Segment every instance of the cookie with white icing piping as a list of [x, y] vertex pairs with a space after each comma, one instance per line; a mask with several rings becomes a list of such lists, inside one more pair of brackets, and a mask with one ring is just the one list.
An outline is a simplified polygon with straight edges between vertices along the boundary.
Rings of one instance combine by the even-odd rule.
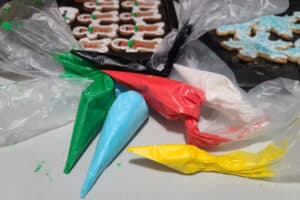
[[258, 21], [256, 20], [251, 20], [251, 21], [243, 23], [237, 24], [225, 25], [217, 28], [216, 30], [216, 34], [219, 36], [235, 35], [234, 36], [235, 39], [239, 39], [238, 37], [241, 33], [246, 34], [250, 36], [252, 32], [254, 25], [256, 25]]
[[294, 15], [290, 16], [276, 16], [272, 15], [260, 17], [256, 20], [259, 22], [255, 25], [254, 24], [254, 29], [257, 31], [268, 31], [273, 33], [284, 39], [289, 40], [293, 39], [293, 33], [295, 33], [300, 34], [300, 24], [295, 24], [298, 20], [294, 12]]
[[291, 62], [298, 63], [296, 64], [300, 65], [300, 39], [298, 39], [295, 43], [293, 48], [288, 49], [285, 51], [287, 56], [288, 56], [288, 60]]
[[103, 11], [109, 11], [118, 10], [119, 8], [119, 2], [117, 1], [105, 1], [97, 2], [99, 1], [95, 1], [93, 2], [85, 2], [83, 5], [84, 9], [89, 12], [96, 10]]
[[140, 52], [154, 52], [157, 47], [162, 40], [163, 39], [158, 38], [151, 40], [145, 40], [139, 37], [134, 37], [129, 40], [128, 39], [118, 38], [114, 39], [111, 43], [111, 49], [117, 52], [137, 53]]
[[70, 24], [74, 22], [75, 21], [78, 14], [79, 14], [79, 10], [77, 8], [71, 7], [59, 7], [59, 9], [66, 23]]
[[135, 9], [144, 10], [154, 9], [158, 9], [160, 5], [160, 1], [143, 0], [126, 0], [121, 3], [122, 8], [125, 10], [131, 10]]
[[82, 24], [87, 24], [85, 25], [94, 24], [98, 24], [105, 23], [103, 24], [111, 23], [115, 23], [119, 22], [119, 18], [118, 13], [119, 15], [118, 11], [102, 12], [99, 11], [95, 11], [91, 14], [82, 14], [77, 17], [77, 21]]
[[293, 43], [280, 40], [274, 41], [269, 40], [270, 33], [266, 32], [257, 32], [255, 36], [253, 37], [247, 35], [242, 33], [238, 36], [241, 40], [235, 40], [231, 39], [227, 41], [222, 42], [221, 45], [225, 48], [229, 50], [238, 50], [238, 58], [245, 61], [252, 61], [257, 58], [260, 57], [273, 62], [282, 63], [287, 63], [288, 58], [283, 50], [288, 48], [292, 46]]
[[148, 24], [142, 23], [138, 23], [134, 25], [130, 24], [121, 25], [119, 28], [119, 34], [125, 37], [130, 37], [134, 35], [140, 35], [144, 37], [159, 37], [163, 36], [165, 32], [164, 29], [165, 23], [161, 22], [162, 23]]
[[109, 47], [108, 47], [111, 42], [111, 39], [105, 38], [106, 39], [96, 40], [91, 40], [87, 38], [83, 38], [79, 40], [80, 45], [86, 50], [91, 51], [102, 53], [107, 53], [109, 51]]
[[88, 27], [82, 26], [75, 27], [73, 30], [73, 33], [76, 38], [81, 38], [86, 37], [92, 40], [92, 39], [105, 38], [113, 38], [117, 37], [117, 31], [119, 26], [117, 24], [105, 25], [95, 25], [93, 24]]
[[162, 17], [158, 10], [147, 10], [145, 11], [139, 11], [125, 12], [120, 14], [120, 21], [124, 23], [145, 22], [152, 22], [150, 23], [158, 22], [162, 20]]

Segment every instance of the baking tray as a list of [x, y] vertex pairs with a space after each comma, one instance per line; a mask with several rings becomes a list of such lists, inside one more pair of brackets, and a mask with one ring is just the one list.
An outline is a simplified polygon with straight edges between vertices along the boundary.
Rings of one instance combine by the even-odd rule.
[[[165, 35], [169, 33], [173, 28], [178, 28], [178, 24], [176, 12], [174, 7], [173, 0], [160, 0], [161, 4], [159, 11], [162, 16], [162, 20], [165, 24]], [[153, 53], [141, 53], [143, 52], [138, 53], [118, 52], [111, 51], [108, 53], [125, 58], [134, 62], [142, 60], [145, 62], [150, 59]], [[57, 0], [58, 5], [61, 6], [70, 6], [78, 8], [80, 10], [80, 14], [84, 13], [88, 13], [87, 12], [83, 10], [82, 5], [83, 4], [77, 3], [72, 0]], [[74, 26], [78, 26], [81, 24], [74, 22], [71, 26], [72, 30]], [[120, 5], [119, 13], [123, 12], [124, 11]], [[119, 25], [121, 24], [123, 23], [119, 23]]]
[[[270, 62], [260, 58], [255, 59], [253, 62], [246, 62], [242, 61], [237, 58], [237, 51], [229, 51], [220, 46], [220, 42], [233, 37], [229, 36], [222, 37], [217, 35], [215, 30], [206, 34], [199, 39], [202, 41], [218, 55], [222, 59], [226, 62], [228, 66], [232, 69], [236, 76], [238, 82], [240, 86], [246, 90], [248, 90], [254, 87], [260, 83], [274, 78], [283, 77], [296, 80], [300, 80], [300, 65], [293, 63], [289, 62], [286, 64], [281, 64]], [[300, 11], [300, 0], [294, 0], [290, 2], [290, 6], [288, 10], [280, 15], [289, 15], [296, 11]], [[271, 33], [271, 40], [280, 38]], [[294, 41], [300, 38], [300, 35], [294, 34]]]

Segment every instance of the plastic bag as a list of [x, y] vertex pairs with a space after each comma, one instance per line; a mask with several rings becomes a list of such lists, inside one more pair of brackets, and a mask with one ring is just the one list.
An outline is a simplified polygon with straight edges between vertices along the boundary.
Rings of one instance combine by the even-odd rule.
[[74, 120], [80, 95], [83, 89], [90, 84], [90, 81], [74, 78], [62, 80], [57, 76], [64, 71], [62, 66], [53, 59], [53, 54], [69, 50], [77, 44], [70, 31], [60, 14], [55, 2], [50, 0], [40, 1], [23, 0], [21, 1], [13, 1], [10, 9], [6, 12], [0, 12], [0, 60], [5, 63], [0, 62], [0, 76], [10, 80], [11, 84], [1, 85], [0, 94], [0, 116], [7, 116], [1, 117], [0, 128], [0, 135], [1, 139], [0, 146], [8, 145], [25, 140], [44, 132], [64, 125]]
[[0, 123], [0, 146], [10, 145], [20, 142], [47, 131], [64, 125], [74, 120], [77, 107], [81, 92], [90, 82], [69, 81], [56, 78], [43, 78], [41, 79], [30, 80], [19, 83], [13, 83], [2, 85], [0, 85], [0, 114], [1, 118]]
[[52, 59], [52, 54], [68, 51], [73, 47], [78, 45], [69, 28], [64, 21], [59, 11], [55, 1], [49, 0], [39, 1], [24, 0], [20, 1], [13, 1], [12, 6], [10, 11], [0, 18], [0, 61], [14, 65], [19, 72], [40, 77], [41, 76], [56, 76], [63, 72], [63, 68]]
[[259, 16], [280, 13], [287, 9], [289, 4], [289, 0], [230, 0], [232, 1], [222, 0], [180, 0], [179, 23], [179, 29], [168, 34], [161, 43], [152, 57], [150, 61], [150, 66], [156, 69], [162, 69], [170, 73], [173, 64], [181, 53], [181, 49], [186, 45], [196, 40], [205, 33], [222, 25], [228, 24], [232, 24], [250, 20], [251, 19]]

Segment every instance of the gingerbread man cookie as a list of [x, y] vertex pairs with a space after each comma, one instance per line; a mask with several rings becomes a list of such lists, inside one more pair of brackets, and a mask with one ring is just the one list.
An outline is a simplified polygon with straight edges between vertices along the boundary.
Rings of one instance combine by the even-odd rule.
[[300, 39], [298, 39], [295, 43], [293, 48], [288, 49], [287, 51], [286, 49], [286, 54], [288, 57], [289, 61], [296, 63], [299, 65], [300, 65]]
[[149, 24], [139, 23], [141, 24], [131, 25], [132, 24], [121, 25], [119, 29], [120, 35], [124, 36], [125, 37], [129, 37], [135, 35], [139, 35], [147, 37], [158, 37], [163, 36], [165, 32], [164, 29], [165, 24], [161, 22], [162, 23]]
[[149, 1], [141, 0], [133, 0], [135, 1], [126, 0], [121, 3], [122, 8], [126, 10], [138, 9], [141, 10], [158, 9], [160, 5], [160, 3], [159, 1], [155, 1], [147, 0]]
[[104, 11], [109, 11], [118, 10], [119, 8], [119, 2], [117, 1], [102, 1], [100, 2], [97, 1], [93, 2], [85, 2], [83, 5], [83, 6], [85, 10], [90, 12], [91, 11], [97, 10]]
[[91, 25], [88, 27], [80, 26], [76, 27], [73, 29], [73, 33], [76, 38], [80, 38], [87, 37], [90, 39], [105, 38], [113, 38], [117, 37], [118, 24], [113, 24], [111, 25]]
[[86, 24], [87, 25], [93, 23], [91, 24], [96, 24], [105, 23], [103, 24], [110, 23], [117, 23], [119, 20], [118, 11], [103, 12], [97, 11], [95, 11], [91, 14], [82, 14], [77, 17], [78, 22], [82, 24]]
[[143, 22], [141, 21], [148, 22], [157, 22], [161, 21], [162, 17], [158, 10], [150, 10], [146, 11], [134, 11], [130, 13], [130, 12], [121, 13], [120, 16], [120, 21], [122, 21], [124, 23]]
[[79, 13], [79, 10], [77, 8], [71, 7], [59, 7], [59, 9], [66, 23], [70, 24], [74, 22], [76, 18], [76, 17]]
[[108, 46], [111, 42], [111, 39], [105, 38], [106, 39], [96, 40], [91, 40], [87, 38], [83, 38], [79, 40], [80, 45], [86, 50], [91, 51], [93, 51], [101, 53], [107, 53], [109, 50]]
[[234, 35], [235, 40], [236, 39], [240, 39], [238, 37], [241, 33], [246, 34], [250, 36], [252, 32], [253, 27], [256, 23], [257, 25], [257, 20], [252, 20], [250, 21], [245, 23], [237, 24], [225, 25], [220, 27], [216, 29], [216, 33], [219, 37], [220, 36]]
[[145, 40], [139, 37], [133, 37], [131, 40], [119, 38], [113, 40], [111, 44], [112, 51], [113, 50], [118, 52], [122, 51], [128, 53], [147, 52], [154, 52], [157, 47], [162, 40], [162, 39]]
[[295, 15], [291, 16], [277, 16], [272, 15], [268, 16], [264, 16], [257, 19], [258, 23], [254, 25], [254, 29], [257, 31], [267, 31], [272, 32], [277, 35], [283, 38], [284, 39], [289, 40], [293, 39], [293, 33], [297, 33], [300, 34], [300, 24], [295, 24], [298, 20], [296, 16]]
[[248, 61], [252, 61], [258, 57], [261, 57], [270, 61], [280, 63], [287, 63], [287, 56], [282, 50], [286, 49], [292, 46], [292, 43], [280, 40], [274, 41], [269, 40], [270, 33], [264, 32], [257, 32], [257, 34], [253, 37], [247, 35], [242, 33], [238, 36], [241, 40], [235, 40], [231, 39], [227, 41], [222, 42], [221, 45], [225, 48], [229, 50], [238, 50], [238, 56], [241, 60]]

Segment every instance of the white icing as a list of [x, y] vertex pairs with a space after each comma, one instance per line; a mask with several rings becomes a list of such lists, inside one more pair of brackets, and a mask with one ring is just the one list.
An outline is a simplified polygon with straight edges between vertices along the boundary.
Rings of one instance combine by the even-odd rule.
[[[107, 53], [109, 50], [108, 46], [111, 42], [111, 39], [105, 38], [106, 39], [96, 40], [91, 40], [87, 38], [84, 38], [79, 41], [79, 42], [84, 48], [86, 50], [91, 51], [95, 51], [101, 53]], [[83, 46], [83, 42], [84, 43], [96, 44], [99, 47], [93, 48], [86, 48]]]
[[161, 14], [157, 11], [159, 10], [154, 10], [142, 11], [138, 10], [140, 11], [136, 11], [135, 13], [146, 13], [150, 12], [152, 14], [149, 16], [144, 16], [136, 17], [132, 16], [132, 13], [128, 12], [121, 13], [120, 16], [120, 20], [123, 21], [133, 21], [141, 23], [143, 21], [147, 22], [148, 21], [160, 21], [162, 18]]
[[[88, 37], [89, 39], [106, 38], [113, 38], [117, 36], [118, 25], [116, 24], [112, 24], [110, 25], [90, 25], [89, 28], [83, 26], [79, 26], [74, 28], [73, 32], [75, 36], [80, 38], [84, 37]], [[110, 32], [102, 31], [94, 31], [95, 28], [110, 28], [111, 30]], [[93, 31], [91, 34], [89, 31], [89, 29], [92, 29]], [[80, 31], [81, 30], [83, 31]]]
[[293, 62], [297, 62], [300, 66], [300, 39], [298, 39], [295, 43], [293, 48], [291, 48], [285, 51], [287, 56], [288, 56], [290, 61]]
[[134, 1], [126, 0], [127, 1], [123, 1], [121, 4], [122, 7], [125, 8], [131, 9], [135, 7], [139, 9], [158, 9], [160, 5], [160, 2], [158, 1], [152, 1], [138, 0], [137, 3], [138, 4], [136, 7]]
[[[89, 23], [96, 24], [100, 24], [102, 22], [108, 22], [117, 23], [119, 20], [118, 11], [103, 12], [97, 11], [95, 11], [91, 14], [82, 14], [77, 17], [77, 20], [82, 23], [88, 24]], [[93, 20], [92, 15], [97, 16], [105, 15], [104, 16], [108, 15], [109, 13], [110, 17], [104, 17], [100, 19], [94, 19]]]
[[259, 57], [262, 53], [263, 55], [267, 55], [272, 59], [287, 59], [287, 57], [284, 52], [279, 49], [285, 49], [289, 48], [292, 44], [293, 43], [282, 41], [283, 40], [271, 41], [269, 39], [270, 33], [264, 32], [257, 32], [257, 34], [253, 37], [251, 37], [246, 34], [240, 34], [239, 36], [240, 40], [234, 40], [230, 39], [229, 41], [224, 41], [223, 44], [224, 45], [233, 49], [234, 49], [238, 50], [240, 55], [246, 56], [255, 59], [253, 58]]
[[118, 43], [120, 42], [124, 42], [128, 43], [129, 40], [128, 39], [118, 38], [113, 40], [111, 44], [111, 46], [115, 49], [121, 50], [126, 52], [129, 53], [146, 52], [154, 52], [159, 44], [162, 40], [163, 39], [158, 38], [151, 40], [143, 40], [140, 36], [136, 36], [131, 38], [132, 39], [136, 41], [147, 42], [154, 42], [158, 43], [156, 44], [154, 49], [138, 47], [139, 48], [131, 48], [126, 45], [127, 46], [119, 46]]
[[[110, 1], [108, 2], [106, 1], [102, 2], [85, 2], [84, 4], [84, 8], [91, 10], [118, 10], [119, 8], [119, 3], [116, 1]], [[96, 4], [99, 3], [99, 5]]]
[[77, 8], [71, 7], [59, 7], [59, 9], [64, 18], [65, 21], [69, 24], [73, 22], [76, 18], [76, 17], [79, 13], [79, 10]]
[[[121, 25], [119, 29], [121, 33], [128, 35], [134, 35], [138, 34], [142, 36], [160, 36], [164, 35], [164, 26], [165, 24], [161, 22], [162, 23], [149, 24], [141, 23], [137, 23], [134, 27], [134, 25], [129, 24], [123, 25]], [[157, 27], [155, 31], [139, 30], [139, 28], [136, 32], [134, 29], [135, 26], [139, 27], [143, 26], [146, 27], [150, 27], [154, 26]], [[127, 30], [127, 27], [133, 29], [131, 30]]]

